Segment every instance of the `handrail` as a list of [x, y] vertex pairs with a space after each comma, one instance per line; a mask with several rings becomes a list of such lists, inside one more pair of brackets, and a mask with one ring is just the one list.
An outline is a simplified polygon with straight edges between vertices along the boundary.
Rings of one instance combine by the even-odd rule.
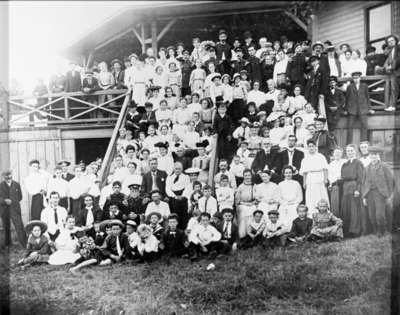
[[212, 152], [211, 153], [210, 164], [209, 168], [208, 185], [212, 187], [213, 190], [215, 185], [214, 180], [214, 176], [217, 169], [218, 159], [217, 153], [218, 139], [218, 135], [216, 135], [215, 141]]
[[107, 149], [106, 153], [102, 162], [101, 168], [99, 172], [100, 184], [101, 188], [105, 185], [109, 171], [110, 171], [111, 165], [112, 160], [116, 152], [116, 142], [118, 135], [119, 129], [123, 126], [125, 122], [128, 105], [130, 104], [131, 96], [130, 89], [126, 95], [119, 115], [116, 123], [109, 143]]
[[7, 99], [12, 100], [20, 100], [38, 98], [52, 98], [61, 97], [78, 96], [82, 96], [103, 95], [107, 95], [122, 94], [127, 92], [129, 90], [125, 89], [112, 89], [108, 90], [104, 90], [98, 91], [91, 93], [85, 93], [80, 91], [74, 92], [69, 92], [49, 93], [38, 96], [32, 95], [21, 95], [11, 96]]

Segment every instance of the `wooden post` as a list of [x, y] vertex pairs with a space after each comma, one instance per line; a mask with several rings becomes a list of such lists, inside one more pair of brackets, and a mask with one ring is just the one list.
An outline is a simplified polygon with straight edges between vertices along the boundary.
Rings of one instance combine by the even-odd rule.
[[64, 109], [65, 119], [68, 120], [69, 118], [69, 107], [68, 100], [67, 96], [64, 96]]
[[142, 46], [142, 53], [145, 53], [146, 47], [145, 38], [146, 40], [145, 33], [145, 25], [144, 23], [146, 22], [142, 22], [141, 25], [141, 30]]
[[154, 52], [157, 57], [157, 42], [158, 44], [157, 37], [157, 21], [155, 20], [151, 22], [151, 29], [152, 47]]

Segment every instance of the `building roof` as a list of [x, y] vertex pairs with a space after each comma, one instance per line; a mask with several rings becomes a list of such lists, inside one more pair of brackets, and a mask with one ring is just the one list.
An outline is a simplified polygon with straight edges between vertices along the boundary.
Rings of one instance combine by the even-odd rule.
[[129, 29], [137, 26], [143, 21], [150, 22], [155, 19], [158, 21], [166, 20], [170, 20], [174, 18], [187, 18], [201, 16], [220, 14], [246, 13], [250, 11], [265, 10], [287, 6], [288, 3], [284, 1], [249, 1], [237, 2], [215, 1], [164, 1], [166, 2], [151, 3], [136, 7], [128, 7], [122, 10], [99, 25], [61, 51], [62, 55], [68, 58], [75, 59], [87, 54], [106, 41], [125, 32]]

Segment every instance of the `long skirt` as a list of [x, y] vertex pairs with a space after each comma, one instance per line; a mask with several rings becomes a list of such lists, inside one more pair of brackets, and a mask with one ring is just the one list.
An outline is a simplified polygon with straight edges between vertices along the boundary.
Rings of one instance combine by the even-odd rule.
[[146, 101], [146, 86], [145, 84], [140, 82], [141, 83], [136, 83], [133, 85], [132, 94], [132, 100], [134, 100], [138, 105], [139, 106], [144, 106], [144, 104]]
[[237, 209], [238, 228], [239, 238], [244, 238], [247, 234], [247, 227], [253, 216], [253, 212], [257, 209], [255, 205], [239, 205]]
[[327, 190], [325, 185], [322, 181], [321, 183], [308, 183], [306, 187], [306, 204], [309, 210], [309, 216], [313, 216], [312, 215], [317, 212], [317, 207], [316, 209], [318, 203], [321, 199], [325, 199], [328, 203], [329, 205], [329, 199]]
[[343, 223], [343, 228], [345, 236], [349, 235], [356, 236], [366, 233], [366, 224], [367, 214], [364, 207], [362, 207], [361, 201], [361, 197], [354, 197], [354, 192], [350, 192], [352, 193], [347, 193], [342, 197], [341, 208]]
[[228, 111], [228, 115], [232, 118], [233, 125], [237, 126], [240, 124], [239, 121], [242, 117], [243, 118], [246, 112], [246, 102], [242, 99], [234, 99], [228, 108], [227, 113]]
[[31, 205], [31, 220], [40, 220], [41, 211], [44, 209], [43, 201], [43, 195], [39, 193], [32, 196]]
[[184, 197], [180, 200], [174, 198], [170, 198], [169, 200], [169, 204], [171, 212], [177, 214], [179, 218], [178, 228], [185, 230], [187, 225], [188, 219], [188, 201], [186, 197]]
[[81, 257], [79, 253], [74, 253], [70, 250], [58, 250], [49, 257], [48, 263], [51, 265], [61, 265], [70, 264], [74, 263]]
[[71, 214], [76, 218], [78, 218], [82, 207], [82, 199], [81, 197], [77, 199], [72, 199], [71, 197], [71, 205], [70, 214]]
[[334, 215], [340, 218], [342, 218], [342, 215], [340, 207], [340, 186], [336, 185], [333, 185], [330, 191], [330, 201], [331, 205], [330, 210]]

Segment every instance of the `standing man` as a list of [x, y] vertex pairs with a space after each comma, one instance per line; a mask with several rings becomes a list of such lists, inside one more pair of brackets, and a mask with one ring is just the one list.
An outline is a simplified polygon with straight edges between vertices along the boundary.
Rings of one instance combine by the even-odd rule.
[[[362, 73], [358, 71], [352, 73], [352, 77], [353, 81], [348, 87], [346, 91], [346, 98], [345, 111], [344, 113], [349, 115], [347, 122], [347, 129], [353, 128], [356, 120], [360, 120], [360, 140], [363, 141], [367, 140], [368, 132], [367, 115], [368, 113], [373, 114], [374, 112], [371, 108], [370, 100], [368, 92], [368, 87], [366, 83], [362, 83], [360, 79]], [[352, 143], [352, 132], [348, 131], [347, 136], [347, 143]]]
[[3, 180], [0, 184], [0, 214], [5, 232], [5, 246], [8, 246], [12, 244], [11, 239], [11, 224], [10, 219], [13, 223], [20, 243], [24, 248], [26, 244], [26, 233], [25, 233], [21, 215], [21, 211], [20, 202], [22, 199], [22, 193], [21, 188], [19, 183], [13, 180], [12, 176], [12, 172], [9, 170], [3, 172]]
[[[305, 95], [304, 95], [308, 102], [310, 102], [314, 109], [319, 112], [319, 99], [321, 95], [324, 95], [328, 85], [329, 74], [326, 73], [320, 66], [320, 57], [314, 55], [310, 57], [310, 63], [312, 67], [311, 72], [310, 70], [309, 78], [306, 85], [305, 91]], [[322, 112], [318, 114], [323, 114]]]
[[74, 176], [74, 175], [69, 172], [69, 167], [71, 163], [70, 162], [66, 160], [63, 160], [58, 163], [58, 166], [62, 167], [61, 168], [62, 173], [61, 177], [68, 182], [75, 177]]
[[261, 82], [261, 72], [260, 59], [255, 56], [256, 54], [256, 50], [254, 45], [248, 47], [248, 58], [249, 66], [248, 64], [250, 75], [250, 79], [251, 83], [254, 83], [254, 81], [257, 81]]
[[45, 208], [43, 210], [40, 215], [40, 221], [46, 223], [48, 228], [47, 233], [51, 241], [55, 241], [60, 233], [60, 232], [64, 227], [68, 214], [66, 209], [58, 205], [60, 200], [58, 192], [51, 192], [49, 199], [49, 205]]
[[41, 211], [44, 207], [44, 196], [46, 195], [46, 191], [48, 182], [47, 174], [40, 170], [40, 165], [39, 161], [35, 159], [29, 162], [30, 170], [30, 174], [24, 179], [24, 184], [31, 198], [30, 220], [39, 220]]
[[190, 76], [193, 69], [193, 67], [191, 61], [189, 60], [190, 56], [190, 55], [189, 51], [185, 49], [182, 53], [182, 57], [179, 59], [182, 59], [180, 65], [182, 76], [182, 80], [181, 95], [184, 97], [188, 95], [191, 95], [191, 90], [189, 82], [190, 82]]
[[325, 100], [327, 116], [328, 130], [332, 132], [336, 127], [338, 121], [340, 117], [340, 113], [342, 112], [345, 105], [345, 95], [343, 91], [337, 87], [337, 77], [331, 75], [329, 79], [329, 87], [326, 92], [325, 96]]
[[227, 34], [225, 30], [221, 29], [219, 32], [219, 43], [218, 41], [215, 48], [216, 50], [216, 56], [218, 61], [220, 74], [222, 75], [231, 73], [230, 72], [230, 65], [232, 57], [232, 47], [226, 42], [227, 38]]
[[366, 167], [362, 183], [362, 190], [363, 204], [367, 207], [368, 211], [369, 220], [371, 223], [372, 229], [372, 233], [378, 233], [382, 236], [386, 230], [391, 229], [392, 213], [392, 209], [394, 186], [394, 178], [389, 166], [380, 160], [380, 155], [383, 151], [379, 148], [370, 146], [369, 149], [371, 163]]

